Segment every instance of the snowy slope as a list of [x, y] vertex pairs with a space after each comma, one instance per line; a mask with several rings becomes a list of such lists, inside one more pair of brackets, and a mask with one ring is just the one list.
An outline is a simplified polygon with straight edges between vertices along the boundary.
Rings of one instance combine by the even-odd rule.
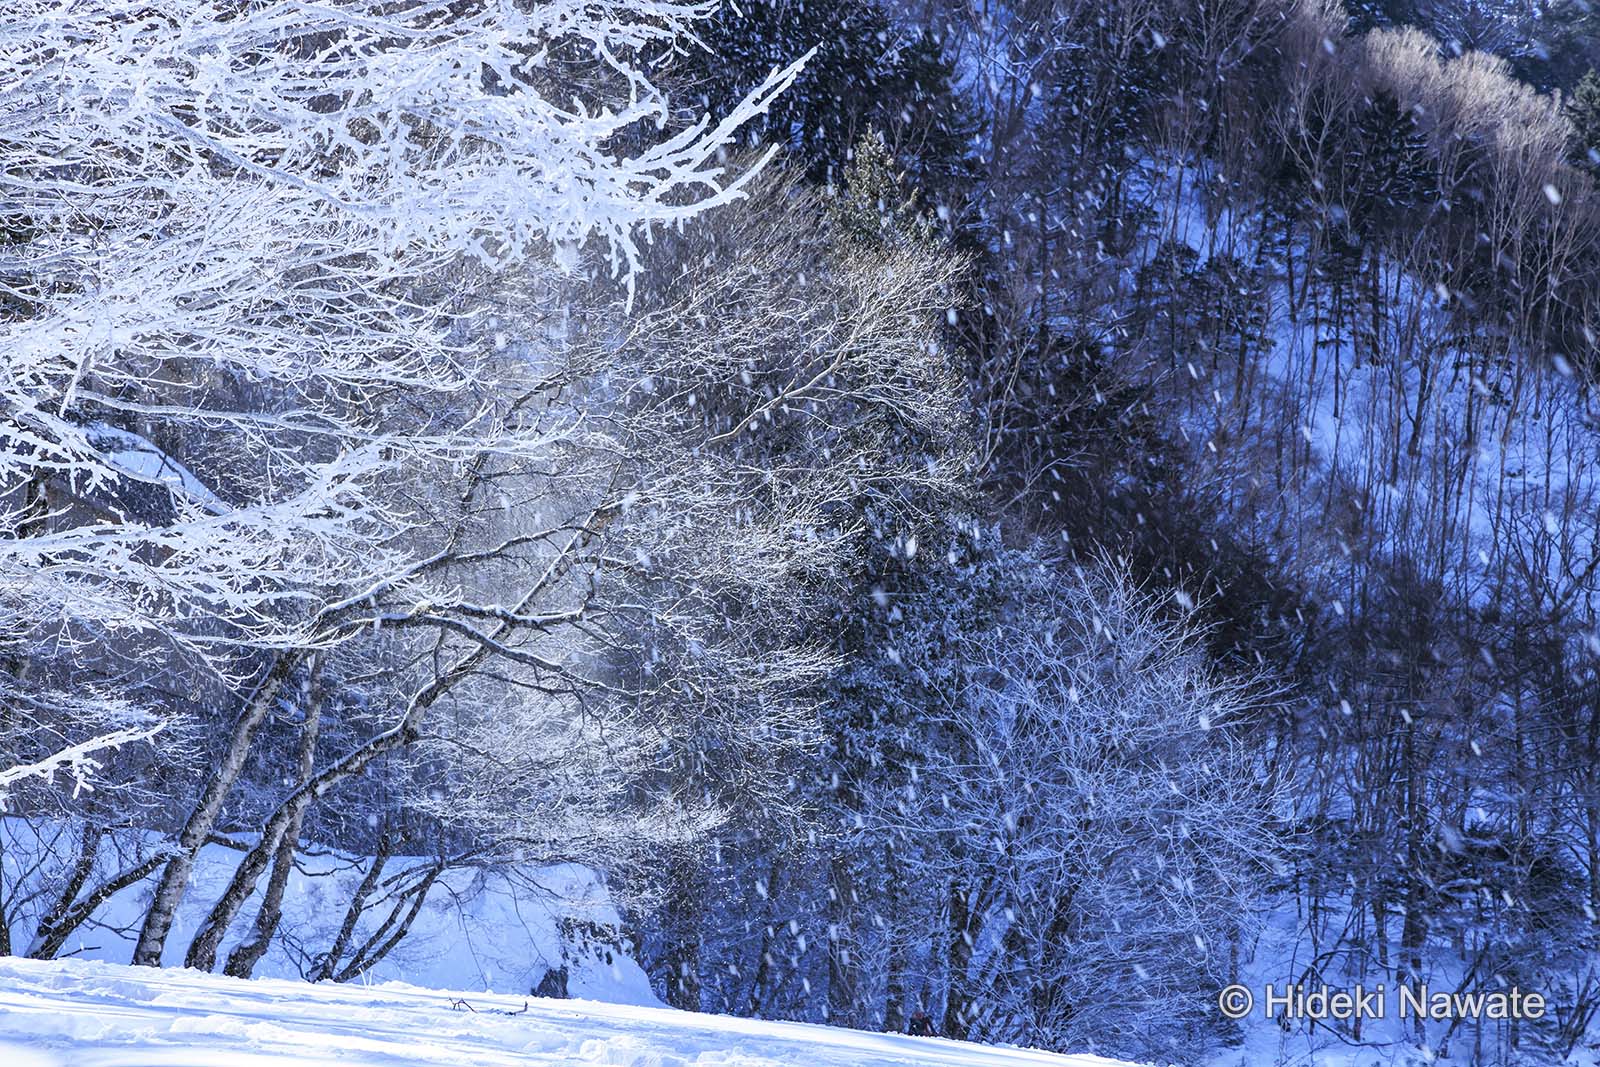
[[194, 971], [141, 969], [81, 960], [43, 962], [0, 958], [0, 1063], [8, 1067], [259, 1067], [269, 1064], [339, 1065], [343, 1067], [605, 1065], [609, 1067], [1080, 1067], [1118, 1067], [1113, 1060], [984, 1047], [964, 1043], [590, 1002], [537, 1000], [477, 993], [460, 994], [395, 984], [368, 987], [275, 980], [242, 981]]
[[[646, 975], [624, 950], [577, 942], [562, 931], [572, 922], [615, 934], [621, 920], [600, 877], [584, 867], [566, 864], [483, 871], [464, 868], [448, 871], [432, 885], [407, 937], [365, 973], [368, 981], [405, 980], [428, 986], [523, 994], [532, 990], [552, 967], [567, 966], [570, 994], [622, 1003], [657, 1004]], [[322, 848], [308, 848], [291, 872], [283, 898], [284, 922], [255, 976], [297, 979], [307, 976], [317, 956], [328, 949], [371, 859]], [[7, 902], [12, 942], [21, 952], [33, 937], [39, 909], [55, 899], [63, 863], [75, 853], [74, 827], [63, 822], [0, 816], [0, 872], [19, 899]], [[64, 946], [62, 955], [116, 963], [129, 962], [155, 879], [153, 875], [105, 901]], [[190, 938], [233, 874], [242, 852], [218, 845], [202, 847], [163, 957], [168, 966], [181, 966]], [[396, 903], [396, 896], [428, 866], [427, 857], [394, 856], [385, 868], [389, 883], [373, 894], [372, 907], [358, 923], [351, 944], [359, 945], [375, 934]], [[159, 842], [158, 838], [135, 831], [109, 832], [95, 868], [95, 881], [105, 880]], [[259, 897], [259, 890], [222, 947], [225, 954], [242, 939]]]

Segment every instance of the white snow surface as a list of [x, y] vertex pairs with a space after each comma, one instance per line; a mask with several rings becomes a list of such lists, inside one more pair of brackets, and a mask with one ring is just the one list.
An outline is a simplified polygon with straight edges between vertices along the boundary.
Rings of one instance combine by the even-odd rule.
[[336, 1067], [605, 1065], [609, 1067], [1078, 1067], [1118, 1067], [1116, 1061], [913, 1037], [584, 1001], [543, 1000], [483, 993], [434, 990], [394, 983], [369, 986], [268, 979], [246, 981], [191, 970], [138, 968], [87, 960], [36, 961], [5, 957], [0, 960], [0, 1063], [10, 1067], [242, 1067], [296, 1064]]
[[[567, 965], [570, 994], [629, 1004], [659, 1005], [644, 972], [621, 945], [609, 952], [600, 945], [572, 944], [562, 933], [562, 919], [578, 920], [615, 931], [621, 920], [600, 877], [576, 864], [529, 865], [511, 871], [450, 870], [433, 885], [408, 935], [389, 954], [365, 972], [366, 981], [406, 980], [428, 986], [517, 994], [532, 991], [552, 966]], [[264, 978], [302, 979], [314, 956], [328, 948], [370, 859], [321, 849], [301, 855], [286, 884], [281, 930], [253, 973]], [[12, 943], [21, 951], [33, 937], [38, 908], [53, 896], [23, 871], [56, 869], [37, 858], [42, 848], [63, 849], [53, 838], [69, 828], [60, 822], [0, 817], [0, 863], [7, 884], [40, 897], [13, 905]], [[62, 955], [114, 963], [129, 963], [152, 888], [154, 875], [107, 900], [65, 944]], [[165, 946], [164, 964], [179, 967], [192, 935], [232, 875], [242, 852], [209, 844], [198, 853], [191, 883]], [[402, 879], [375, 892], [372, 908], [357, 925], [353, 944], [370, 938], [393, 906], [393, 893], [427, 863], [422, 857], [394, 856], [385, 869], [385, 877]], [[108, 843], [96, 867], [96, 881], [109, 877], [123, 864]], [[223, 956], [240, 941], [248, 922], [240, 922], [223, 942]], [[122, 830], [119, 843], [130, 850], [142, 835]], [[245, 911], [253, 917], [259, 889]], [[12, 1065], [0, 1054], [0, 1067]]]
[[142, 436], [101, 423], [94, 423], [87, 428], [90, 440], [105, 450], [108, 461], [118, 472], [138, 481], [164, 485], [185, 494], [190, 501], [213, 514], [223, 514], [230, 510], [193, 472]]

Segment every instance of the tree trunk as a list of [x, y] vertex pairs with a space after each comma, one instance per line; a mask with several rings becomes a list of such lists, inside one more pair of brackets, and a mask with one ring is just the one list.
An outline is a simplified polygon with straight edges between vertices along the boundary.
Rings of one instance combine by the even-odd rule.
[[5, 851], [4, 842], [0, 839], [0, 956], [8, 956], [12, 954], [12, 942], [10, 932], [10, 918], [5, 896], [4, 859]]
[[857, 965], [853, 955], [854, 941], [850, 920], [853, 913], [855, 892], [849, 856], [836, 854], [831, 861], [830, 868], [828, 922], [828, 975], [827, 1020], [830, 1025], [853, 1028], [859, 1026], [858, 1014]]
[[[225, 973], [234, 977], [249, 978], [255, 965], [267, 950], [281, 920], [283, 899], [289, 876], [292, 871], [305, 809], [298, 809], [273, 856], [272, 869], [251, 936], [231, 953], [225, 966]], [[314, 770], [315, 750], [319, 727], [321, 699], [315, 688], [315, 676], [320, 662], [312, 667], [313, 682], [306, 709], [298, 760], [296, 782], [302, 786], [309, 780]]]
[[[292, 824], [298, 826], [306, 808], [339, 783], [360, 774], [379, 757], [413, 743], [420, 731], [420, 724], [428, 709], [479, 668], [503, 639], [517, 627], [507, 621], [412, 696], [400, 721], [350, 751], [292, 791], [265, 822], [258, 842], [238, 865], [232, 879], [198, 930], [186, 955], [185, 966], [203, 970], [212, 970], [221, 941], [249, 897]], [[513, 616], [520, 614], [573, 566], [572, 549], [593, 535], [587, 530], [574, 535], [562, 552], [511, 610]], [[164, 922], [170, 927], [170, 913]]]
[[197, 853], [213, 830], [226, 799], [242, 773], [255, 736], [267, 713], [305, 654], [301, 651], [281, 652], [265, 678], [259, 683], [235, 722], [225, 754], [204, 789], [179, 836], [176, 854], [167, 862], [146, 915], [131, 962], [140, 966], [159, 966], [174, 917], [186, 891]]
[[377, 885], [387, 861], [392, 853], [394, 837], [386, 825], [380, 834], [377, 853], [352, 898], [339, 931], [328, 951], [322, 958], [311, 977], [311, 981], [323, 981], [334, 978], [340, 960], [349, 947], [355, 928], [366, 908], [366, 904]]
[[769, 868], [768, 877], [765, 916], [760, 954], [747, 1005], [747, 1014], [753, 1017], [761, 1017], [768, 986], [772, 980], [773, 962], [777, 929], [781, 920], [777, 913], [777, 903], [783, 871], [781, 855], [774, 857]]
[[[102, 838], [102, 831], [85, 823], [77, 859], [54, 908], [39, 920], [34, 938], [29, 950], [29, 956], [38, 959], [52, 958], [64, 942], [66, 936], [57, 937], [55, 932], [66, 920], [76, 900], [92, 872]], [[45, 949], [49, 950], [47, 954], [41, 954]], [[10, 954], [9, 943], [6, 954]]]
[[903, 899], [903, 879], [892, 842], [885, 847], [885, 870], [888, 892], [888, 912], [887, 931], [888, 943], [885, 1007], [883, 1023], [885, 1031], [904, 1032], [909, 1018], [906, 1001], [905, 978], [909, 968]]
[[949, 895], [949, 941], [947, 945], [947, 997], [941, 1033], [945, 1036], [960, 1039], [965, 1037], [971, 1013], [971, 1004], [967, 995], [969, 966], [973, 950], [973, 916], [970, 910], [970, 900], [966, 887], [958, 881], [952, 883]]
[[89, 918], [97, 907], [116, 893], [145, 879], [161, 864], [168, 861], [169, 853], [159, 852], [134, 866], [126, 869], [102, 884], [86, 897], [72, 905], [46, 930], [41, 927], [28, 951], [28, 956], [37, 959], [51, 959], [58, 953], [69, 935]]
[[[1425, 918], [1423, 914], [1425, 882], [1422, 851], [1423, 785], [1415, 738], [1416, 724], [1408, 724], [1405, 731], [1404, 758], [1406, 767], [1405, 810], [1404, 818], [1407, 883], [1405, 912], [1401, 937], [1403, 980], [1411, 984], [1419, 996], [1423, 994], [1422, 953], [1426, 932]], [[1424, 1021], [1419, 1017], [1415, 1024], [1418, 1041], [1426, 1040]]]
[[446, 869], [446, 863], [442, 859], [430, 866], [422, 881], [402, 894], [380, 928], [360, 948], [350, 964], [335, 977], [338, 982], [350, 981], [377, 964], [407, 935], [421, 909], [432, 886]]
[[259, 840], [240, 863], [228, 885], [199, 928], [186, 954], [185, 966], [202, 970], [213, 970], [219, 946], [227, 931], [253, 892], [258, 881], [292, 825], [298, 826], [308, 806], [336, 785], [364, 771], [376, 758], [414, 742], [426, 710], [474, 671], [489, 654], [488, 646], [479, 646], [413, 696], [402, 720], [354, 749], [290, 793], [263, 825]]

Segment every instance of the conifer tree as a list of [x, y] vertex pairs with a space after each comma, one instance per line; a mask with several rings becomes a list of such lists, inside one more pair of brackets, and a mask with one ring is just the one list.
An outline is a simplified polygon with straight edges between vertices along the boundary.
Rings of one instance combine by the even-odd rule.
[[798, 155], [809, 178], [818, 183], [838, 183], [852, 146], [870, 129], [880, 130], [894, 151], [917, 170], [919, 182], [950, 183], [965, 174], [966, 141], [973, 125], [952, 87], [953, 72], [937, 39], [929, 32], [898, 28], [872, 0], [840, 0], [836, 3], [809, 6], [802, 0], [753, 0], [723, 7], [698, 30], [706, 49], [690, 52], [679, 73], [713, 110], [736, 97], [736, 86], [759, 83], [769, 72], [810, 54], [803, 74], [762, 119], [745, 127], [751, 142], [779, 142]]
[[1567, 104], [1567, 115], [1573, 127], [1571, 153], [1575, 163], [1600, 176], [1600, 74], [1592, 68], [1580, 81]]

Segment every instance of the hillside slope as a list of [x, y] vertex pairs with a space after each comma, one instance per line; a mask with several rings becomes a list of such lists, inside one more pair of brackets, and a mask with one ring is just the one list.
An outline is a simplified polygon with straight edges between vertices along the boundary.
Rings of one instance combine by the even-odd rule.
[[0, 1061], [11, 1067], [154, 1067], [295, 1064], [361, 1067], [540, 1065], [605, 1065], [609, 1067], [914, 1067], [1117, 1067], [1115, 1061], [961, 1043], [593, 1002], [536, 1000], [474, 993], [462, 994], [395, 984], [368, 987], [275, 980], [244, 981], [187, 970], [156, 970], [77, 960], [43, 962], [0, 958]]

